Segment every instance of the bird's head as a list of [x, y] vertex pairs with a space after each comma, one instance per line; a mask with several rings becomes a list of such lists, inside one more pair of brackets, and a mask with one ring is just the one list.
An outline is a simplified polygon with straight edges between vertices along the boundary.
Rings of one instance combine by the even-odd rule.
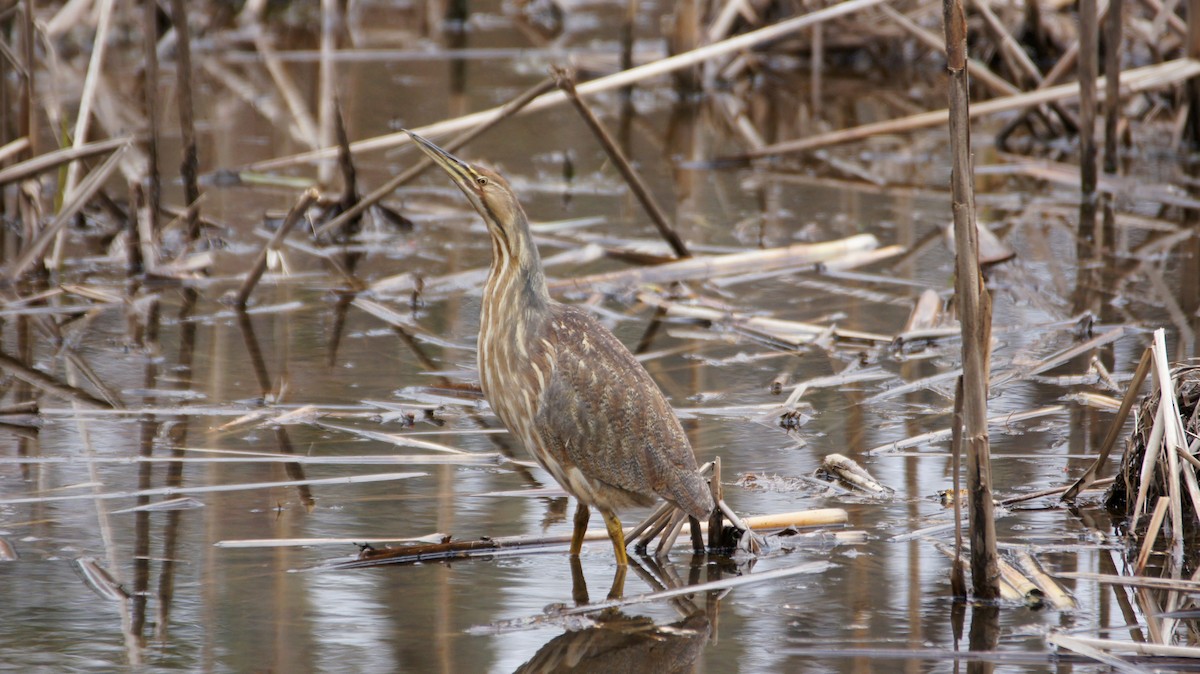
[[521, 233], [513, 230], [525, 223], [525, 215], [507, 181], [493, 170], [470, 164], [452, 155], [421, 136], [410, 131], [406, 131], [420, 149], [450, 176], [485, 221], [494, 236], [499, 236], [506, 243], [510, 243]]

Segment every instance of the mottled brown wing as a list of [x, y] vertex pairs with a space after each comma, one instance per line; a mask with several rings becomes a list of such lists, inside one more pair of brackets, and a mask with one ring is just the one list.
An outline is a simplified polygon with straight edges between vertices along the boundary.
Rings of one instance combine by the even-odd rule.
[[621, 342], [589, 314], [572, 306], [554, 305], [544, 334], [555, 346], [554, 369], [544, 389], [536, 426], [547, 449], [577, 466], [589, 478], [644, 497], [656, 495], [673, 502], [696, 517], [707, 517], [713, 505], [705, 480], [698, 475], [694, 454], [675, 414], [654, 381]]

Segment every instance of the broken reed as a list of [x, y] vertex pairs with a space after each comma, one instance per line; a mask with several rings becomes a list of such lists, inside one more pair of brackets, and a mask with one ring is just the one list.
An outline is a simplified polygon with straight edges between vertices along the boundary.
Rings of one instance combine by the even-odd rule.
[[969, 496], [972, 586], [977, 599], [991, 600], [999, 597], [1000, 588], [992, 494], [987, 415], [991, 322], [990, 300], [984, 285], [978, 257], [978, 233], [975, 217], [969, 117], [969, 82], [967, 70], [967, 25], [962, 0], [942, 0], [946, 41], [947, 65], [950, 76], [949, 99], [952, 164], [951, 184], [956, 253], [955, 274], [955, 299], [962, 331], [963, 399], [962, 407]]

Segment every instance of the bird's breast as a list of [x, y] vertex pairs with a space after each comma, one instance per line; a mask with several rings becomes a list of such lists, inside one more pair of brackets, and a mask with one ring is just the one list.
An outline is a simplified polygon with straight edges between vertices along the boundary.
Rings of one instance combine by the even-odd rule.
[[485, 292], [478, 343], [478, 360], [482, 390], [492, 409], [511, 432], [518, 436], [528, 450], [537, 455], [537, 443], [533, 425], [540, 408], [542, 394], [551, 375], [553, 345], [549, 340], [539, 339], [534, 322], [514, 312], [514, 307], [506, 306], [502, 299]]

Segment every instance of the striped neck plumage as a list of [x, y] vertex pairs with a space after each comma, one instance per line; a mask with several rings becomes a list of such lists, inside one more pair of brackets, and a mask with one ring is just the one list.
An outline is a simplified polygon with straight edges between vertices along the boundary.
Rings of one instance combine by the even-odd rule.
[[502, 220], [488, 209], [481, 214], [487, 225], [492, 241], [493, 256], [488, 285], [488, 291], [502, 295], [498, 299], [515, 301], [528, 308], [543, 308], [549, 301], [549, 295], [539, 254], [531, 234], [527, 218], [520, 206], [514, 202], [515, 209]]

